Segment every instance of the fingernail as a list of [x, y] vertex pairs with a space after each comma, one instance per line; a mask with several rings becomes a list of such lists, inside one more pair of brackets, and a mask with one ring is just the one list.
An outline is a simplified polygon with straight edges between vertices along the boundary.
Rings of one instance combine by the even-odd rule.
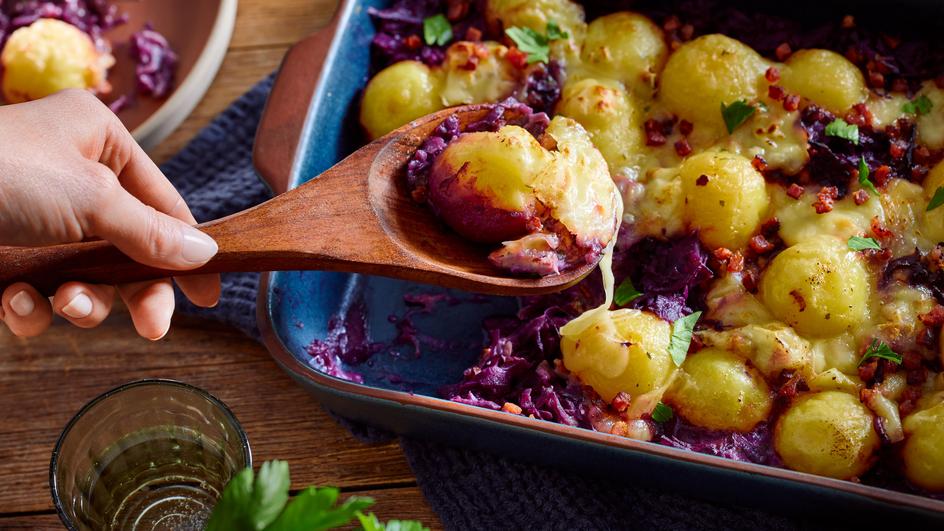
[[27, 317], [35, 310], [35, 304], [31, 296], [25, 291], [20, 291], [11, 298], [9, 302], [12, 311], [21, 317]]
[[74, 319], [81, 319], [87, 317], [92, 313], [93, 307], [93, 303], [89, 296], [83, 293], [80, 293], [71, 300], [61, 310], [65, 315]]
[[218, 252], [218, 247], [215, 241], [205, 234], [195, 229], [189, 228], [183, 234], [182, 256], [185, 261], [195, 264], [202, 264], [210, 260]]

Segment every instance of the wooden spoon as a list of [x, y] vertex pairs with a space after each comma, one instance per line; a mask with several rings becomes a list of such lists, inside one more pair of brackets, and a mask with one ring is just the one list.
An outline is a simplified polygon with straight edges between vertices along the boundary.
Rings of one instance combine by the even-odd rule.
[[324, 270], [372, 274], [488, 294], [523, 295], [558, 291], [577, 283], [594, 269], [596, 262], [543, 278], [517, 277], [492, 265], [487, 258], [489, 248], [466, 241], [446, 227], [426, 206], [414, 202], [407, 193], [402, 173], [406, 163], [425, 138], [448, 116], [457, 112], [462, 125], [483, 118], [492, 107], [476, 105], [444, 110], [417, 120], [369, 144], [305, 184], [248, 210], [198, 226], [219, 244], [218, 254], [204, 266], [190, 271], [173, 271], [153, 268], [136, 263], [107, 242], [99, 241], [33, 248], [0, 246], [0, 287], [19, 281], [27, 282], [49, 296], [66, 280], [108, 285], [203, 273], [291, 270]]

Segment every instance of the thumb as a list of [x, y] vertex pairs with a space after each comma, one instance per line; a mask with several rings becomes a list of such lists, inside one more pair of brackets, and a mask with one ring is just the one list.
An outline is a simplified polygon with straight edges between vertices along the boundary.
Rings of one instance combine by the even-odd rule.
[[217, 253], [218, 246], [212, 238], [182, 221], [158, 211], [143, 203], [123, 188], [115, 178], [103, 194], [96, 210], [88, 216], [91, 235], [106, 239], [131, 258], [140, 263], [157, 268], [176, 270], [189, 270], [203, 265]]

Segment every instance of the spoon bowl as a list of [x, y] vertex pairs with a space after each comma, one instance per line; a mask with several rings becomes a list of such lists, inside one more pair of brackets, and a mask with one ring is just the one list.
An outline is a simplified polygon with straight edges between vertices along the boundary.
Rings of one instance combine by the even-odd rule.
[[33, 248], [0, 246], [0, 287], [19, 281], [27, 282], [48, 295], [67, 280], [99, 284], [118, 284], [185, 275], [244, 271], [321, 270], [372, 274], [475, 292], [502, 295], [526, 295], [560, 291], [580, 281], [595, 268], [598, 260], [546, 277], [521, 277], [496, 267], [488, 259], [489, 248], [462, 238], [443, 224], [429, 208], [412, 200], [403, 177], [406, 164], [418, 147], [444, 119], [456, 113], [462, 127], [485, 116], [494, 107], [487, 105], [471, 105], [444, 110], [418, 119], [366, 145], [310, 181], [255, 207], [197, 227], [215, 239], [219, 247], [217, 255], [202, 267], [182, 272], [149, 267], [135, 262], [107, 242], [97, 241]]

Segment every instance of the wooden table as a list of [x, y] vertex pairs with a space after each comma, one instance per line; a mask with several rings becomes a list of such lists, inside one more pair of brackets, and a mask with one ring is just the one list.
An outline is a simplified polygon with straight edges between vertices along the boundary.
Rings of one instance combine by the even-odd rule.
[[[293, 489], [313, 484], [339, 486], [345, 494], [370, 495], [376, 499], [375, 511], [382, 519], [401, 518], [418, 519], [435, 528], [439, 524], [424, 499], [397, 443], [374, 446], [362, 445], [324, 413], [319, 405], [281, 371], [263, 348], [234, 330], [198, 319], [177, 318], [168, 336], [156, 344], [136, 337], [126, 312], [120, 310], [98, 329], [82, 331], [59, 320], [46, 335], [30, 340], [17, 339], [0, 325], [0, 510], [0, 529], [61, 529], [48, 489], [48, 469], [51, 450], [65, 423], [85, 403], [102, 392], [126, 382], [147, 377], [175, 378], [207, 389], [231, 407], [247, 431], [256, 463], [276, 458], [290, 461]], [[159, 163], [178, 151], [195, 133], [239, 95], [277, 67], [288, 46], [328, 22], [337, 0], [241, 0], [234, 36], [222, 68], [204, 100], [178, 129], [151, 154]]]

